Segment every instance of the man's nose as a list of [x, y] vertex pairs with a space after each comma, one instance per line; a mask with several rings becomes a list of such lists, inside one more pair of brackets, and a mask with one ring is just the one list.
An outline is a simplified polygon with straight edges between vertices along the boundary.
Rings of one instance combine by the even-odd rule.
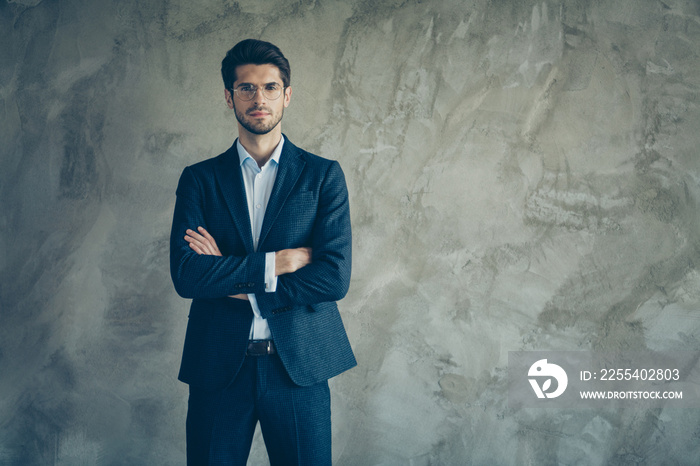
[[263, 91], [263, 88], [256, 88], [255, 93], [253, 98], [253, 102], [257, 104], [257, 103], [261, 103], [266, 101], [266, 98]]

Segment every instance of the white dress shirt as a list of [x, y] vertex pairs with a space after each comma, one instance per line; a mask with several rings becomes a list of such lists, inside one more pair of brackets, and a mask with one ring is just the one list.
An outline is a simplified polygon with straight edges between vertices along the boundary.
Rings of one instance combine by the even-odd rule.
[[[243, 177], [253, 239], [254, 248], [257, 251], [263, 221], [266, 209], [278, 171], [279, 160], [284, 142], [283, 136], [270, 158], [262, 168], [258, 167], [257, 163], [238, 140], [237, 147]], [[250, 332], [250, 339], [258, 340], [271, 339], [271, 333], [266, 319], [262, 318], [257, 301], [254, 294], [247, 294], [254, 313], [254, 317]], [[267, 252], [265, 266], [265, 284], [266, 292], [276, 292], [277, 278], [275, 274], [275, 252]]]

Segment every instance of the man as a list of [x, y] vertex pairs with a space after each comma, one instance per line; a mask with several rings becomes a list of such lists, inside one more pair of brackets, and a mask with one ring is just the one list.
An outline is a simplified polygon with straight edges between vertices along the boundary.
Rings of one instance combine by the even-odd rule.
[[238, 121], [238, 138], [231, 148], [219, 156], [185, 168], [179, 182], [171, 236], [171, 274], [176, 290], [182, 297], [192, 299], [179, 378], [190, 386], [186, 427], [188, 464], [245, 464], [258, 420], [262, 431], [271, 464], [330, 465], [331, 461], [330, 397], [327, 380], [356, 364], [336, 303], [348, 290], [351, 266], [351, 231], [347, 188], [340, 165], [297, 148], [281, 132], [281, 120], [292, 94], [289, 63], [278, 47], [266, 42], [248, 39], [231, 48], [222, 63], [225, 99]]

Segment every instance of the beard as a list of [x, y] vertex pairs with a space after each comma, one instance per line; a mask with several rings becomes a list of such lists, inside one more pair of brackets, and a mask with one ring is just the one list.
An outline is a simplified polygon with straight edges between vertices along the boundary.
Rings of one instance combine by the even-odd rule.
[[[244, 129], [253, 134], [260, 135], [266, 134], [273, 130], [280, 122], [283, 116], [284, 108], [282, 108], [281, 112], [278, 114], [274, 112], [269, 108], [263, 107], [254, 107], [247, 109], [244, 113], [243, 111], [239, 112], [234, 103], [234, 112], [237, 120]], [[271, 119], [269, 124], [247, 116], [248, 112], [253, 112], [256, 111], [264, 111], [270, 113]]]

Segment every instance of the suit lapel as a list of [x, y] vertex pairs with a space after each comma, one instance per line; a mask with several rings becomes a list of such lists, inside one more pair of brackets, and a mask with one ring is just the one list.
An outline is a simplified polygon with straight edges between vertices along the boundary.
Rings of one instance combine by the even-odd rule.
[[251, 227], [246, 197], [245, 188], [242, 176], [236, 141], [231, 148], [220, 157], [218, 169], [215, 172], [218, 184], [222, 192], [226, 204], [233, 218], [233, 222], [244, 242], [245, 248], [248, 253], [254, 252]]
[[259, 246], [263, 244], [266, 237], [277, 218], [285, 202], [295, 185], [305, 166], [305, 161], [299, 156], [301, 151], [286, 138], [283, 146], [276, 178], [266, 210], [262, 225]]

